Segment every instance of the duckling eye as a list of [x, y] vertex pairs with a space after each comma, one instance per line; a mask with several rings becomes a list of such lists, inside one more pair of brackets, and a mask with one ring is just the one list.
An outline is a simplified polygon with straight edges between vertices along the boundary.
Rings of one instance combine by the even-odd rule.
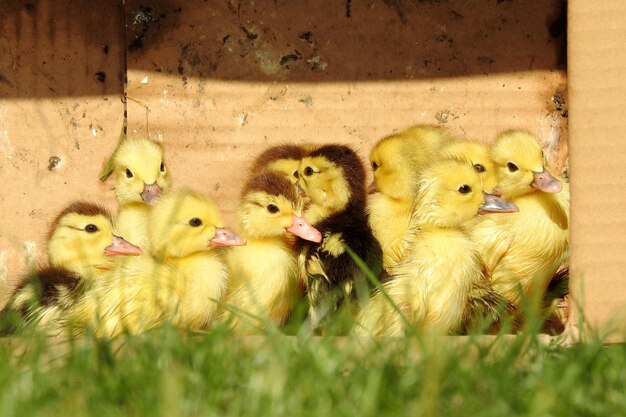
[[297, 170], [293, 172], [293, 175], [294, 177], [299, 179], [299, 174]]
[[304, 170], [304, 175], [309, 176], [313, 175], [314, 171], [310, 166], [307, 166]]
[[466, 194], [472, 191], [472, 189], [469, 185], [463, 184], [465, 185], [460, 186], [458, 190], [460, 193], [465, 194]]
[[476, 172], [481, 173], [486, 171], [485, 167], [481, 164], [477, 164], [479, 163], [475, 164], [474, 165]]
[[379, 166], [376, 162], [372, 162], [372, 167], [373, 171], [376, 171], [379, 167]]
[[198, 227], [202, 225], [203, 224], [201, 219], [197, 218], [193, 218], [189, 221], [189, 225], [193, 227]]
[[519, 168], [513, 163], [508, 161], [507, 166], [510, 172], [514, 172], [518, 170]]
[[276, 205], [272, 204], [269, 204], [267, 207], [268, 212], [272, 213], [276, 213], [280, 210], [279, 209]]
[[94, 233], [98, 231], [99, 230], [97, 226], [93, 224], [89, 224], [85, 226], [84, 230], [88, 233]]
[[131, 170], [127, 168], [126, 170], [126, 174], [127, 178], [131, 178], [133, 177], [133, 173], [130, 171]]
[[165, 171], [165, 167], [163, 162], [161, 162], [160, 167], [160, 171], [163, 172]]

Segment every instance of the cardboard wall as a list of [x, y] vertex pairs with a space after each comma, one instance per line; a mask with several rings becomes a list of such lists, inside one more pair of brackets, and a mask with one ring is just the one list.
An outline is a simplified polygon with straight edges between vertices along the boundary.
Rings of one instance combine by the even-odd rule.
[[0, 306], [8, 291], [21, 276], [28, 264], [45, 262], [45, 237], [49, 225], [59, 211], [75, 199], [86, 199], [103, 202], [113, 208], [115, 200], [109, 185], [100, 184], [97, 178], [105, 160], [115, 146], [124, 118], [123, 96], [125, 65], [123, 10], [121, 3], [96, 6], [86, 1], [31, 1], [3, 0], [0, 4], [0, 274], [6, 282], [0, 288]]
[[624, 158], [626, 151], [626, 137], [623, 132], [626, 125], [626, 83], [623, 78], [626, 71], [626, 22], [624, 18], [625, 4], [619, 0], [606, 0], [600, 5], [582, 0], [570, 1], [569, 19], [570, 29], [569, 38], [570, 115], [572, 180], [572, 229], [571, 233], [572, 261], [572, 287], [589, 323], [597, 328], [600, 323], [609, 323], [609, 328], [622, 330], [621, 339], [625, 333], [626, 300], [626, 195], [622, 190], [626, 177]]
[[[517, 1], [487, 0], [414, 1], [400, 0], [290, 2], [266, 0], [252, 2], [234, 1], [168, 0], [112, 2], [102, 5], [82, 0], [3, 1], [1, 8], [0, 51], [10, 59], [0, 61], [0, 180], [7, 190], [0, 195], [0, 262], [10, 286], [24, 271], [25, 245], [30, 247], [31, 258], [42, 253], [46, 228], [62, 206], [77, 198], [91, 197], [115, 208], [111, 181], [100, 185], [97, 174], [115, 145], [124, 116], [124, 69], [127, 74], [128, 134], [146, 135], [163, 142], [175, 187], [195, 187], [217, 200], [229, 223], [250, 161], [266, 146], [287, 141], [350, 143], [365, 159], [373, 143], [384, 135], [416, 123], [440, 124], [460, 136], [490, 141], [502, 130], [516, 128], [528, 129], [542, 140], [555, 171], [567, 168], [567, 141], [564, 0]], [[63, 163], [49, 169], [51, 156], [60, 156]]]
[[128, 118], [130, 132], [164, 141], [175, 184], [201, 189], [220, 201], [226, 216], [230, 218], [250, 161], [266, 146], [286, 141], [305, 142], [336, 142], [352, 144], [365, 159], [374, 141], [391, 132], [418, 123], [442, 124], [459, 136], [490, 140], [503, 129], [526, 128], [545, 141], [548, 155], [559, 172], [564, 167], [567, 152], [566, 121], [552, 99], [566, 92], [566, 75], [562, 67], [564, 34], [553, 29], [562, 9], [560, 1], [522, 2], [477, 1], [425, 2], [275, 2], [270, 0], [254, 2], [216, 2], [208, 9], [203, 0], [153, 2], [129, 1], [126, 8], [128, 59]]

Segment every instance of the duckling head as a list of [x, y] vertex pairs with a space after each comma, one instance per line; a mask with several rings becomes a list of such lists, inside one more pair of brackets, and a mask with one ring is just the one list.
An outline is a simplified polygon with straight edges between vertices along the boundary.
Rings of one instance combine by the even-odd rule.
[[445, 147], [444, 154], [453, 158], [460, 159], [464, 159], [469, 160], [483, 181], [483, 187], [486, 193], [499, 195], [499, 191], [496, 186], [496, 178], [495, 165], [491, 158], [490, 151], [490, 146], [484, 143], [467, 141], [457, 141]]
[[496, 175], [499, 189], [506, 198], [512, 198], [530, 193], [538, 190], [549, 193], [561, 192], [562, 183], [547, 171], [542, 150], [536, 138], [527, 132], [519, 131], [509, 131], [500, 135], [493, 146], [491, 155], [496, 167]]
[[369, 188], [370, 192], [378, 191], [392, 198], [401, 200], [412, 199], [415, 195], [417, 182], [422, 169], [431, 163], [438, 154], [442, 147], [454, 140], [447, 131], [439, 127], [430, 125], [417, 125], [381, 139], [374, 147], [370, 155], [370, 161], [373, 171], [374, 181]]
[[322, 146], [313, 151], [300, 162], [298, 184], [310, 199], [311, 204], [322, 207], [330, 214], [341, 211], [350, 203], [364, 206], [366, 197], [365, 188], [365, 173], [363, 165], [357, 154], [347, 146], [330, 144]]
[[418, 181], [419, 171], [415, 169], [409, 158], [411, 140], [405, 136], [399, 135], [394, 135], [383, 138], [375, 145], [370, 154], [370, 162], [372, 169], [374, 179], [368, 190], [370, 192], [376, 192], [376, 191], [395, 199], [405, 199], [414, 194], [417, 181]]
[[484, 194], [482, 181], [473, 164], [468, 160], [446, 159], [435, 163], [424, 170], [421, 176], [414, 214], [414, 218], [420, 227], [428, 226], [443, 228], [459, 227], [479, 214], [502, 212], [501, 213], [518, 211], [516, 206], [504, 199], [488, 194]]
[[146, 138], [128, 138], [121, 144], [114, 157], [113, 165], [116, 181], [116, 197], [121, 204], [136, 201], [151, 204], [157, 201], [161, 194], [169, 189], [171, 183], [168, 171], [163, 159], [163, 149], [159, 144]]
[[290, 144], [282, 144], [267, 149], [257, 157], [253, 163], [251, 170], [252, 173], [258, 173], [264, 170], [273, 171], [283, 174], [293, 185], [298, 181], [298, 170], [301, 159], [305, 156], [307, 152], [305, 148], [301, 146]]
[[53, 222], [48, 239], [48, 255], [51, 266], [68, 269], [84, 277], [91, 277], [97, 269], [108, 269], [108, 257], [118, 255], [139, 255], [143, 253], [141, 249], [114, 234], [111, 216], [107, 210], [98, 205], [86, 202], [75, 202], [62, 211]]
[[218, 246], [237, 246], [246, 244], [241, 237], [223, 227], [220, 211], [214, 203], [203, 195], [187, 189], [183, 189], [163, 195], [158, 203], [151, 212], [148, 223], [148, 230], [151, 247], [156, 255], [164, 257], [183, 257]]
[[292, 183], [281, 174], [276, 172], [264, 172], [251, 178], [246, 185], [242, 193], [241, 202], [237, 210], [237, 216], [239, 223], [240, 229], [246, 237], [255, 238], [277, 237], [289, 234], [297, 236], [303, 239], [319, 243], [322, 239], [321, 233], [307, 222], [302, 216], [304, 203]]

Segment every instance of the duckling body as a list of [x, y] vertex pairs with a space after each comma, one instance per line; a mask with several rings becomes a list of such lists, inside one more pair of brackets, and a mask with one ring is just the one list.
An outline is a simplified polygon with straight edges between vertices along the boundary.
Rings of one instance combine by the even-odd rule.
[[498, 181], [502, 194], [519, 207], [519, 212], [506, 216], [486, 216], [471, 228], [471, 235], [491, 275], [491, 280], [495, 289], [512, 303], [518, 305], [524, 295], [545, 290], [551, 278], [566, 260], [569, 253], [569, 185], [550, 175], [544, 167], [542, 152], [536, 139], [530, 134], [514, 131], [505, 133], [497, 139], [493, 149], [493, 158], [496, 164]]
[[[285, 322], [295, 306], [302, 298], [304, 294], [304, 288], [298, 276], [297, 260], [291, 243], [282, 238], [255, 239], [251, 241], [248, 237], [246, 246], [229, 252], [228, 259], [231, 282], [227, 303], [243, 311], [271, 321], [274, 325], [279, 326]], [[250, 332], [250, 326], [243, 330], [243, 321], [239, 318], [233, 318], [232, 328], [240, 332]], [[252, 327], [264, 327], [261, 323]]]
[[228, 271], [221, 255], [217, 253], [187, 255], [184, 260], [170, 259], [158, 261], [147, 255], [132, 259], [99, 279], [82, 300], [69, 309], [69, 315], [63, 314], [67, 326], [78, 326], [79, 333], [85, 325], [93, 326], [96, 335], [103, 337], [113, 337], [123, 333], [137, 334], [158, 326], [166, 320], [181, 328], [196, 329], [206, 328], [211, 322], [217, 310], [217, 306], [213, 300], [221, 300], [225, 294], [228, 280]]
[[167, 320], [182, 328], [199, 329], [208, 326], [214, 317], [217, 308], [215, 302], [222, 299], [227, 288], [228, 274], [222, 254], [211, 247], [216, 244], [223, 245], [244, 244], [240, 238], [221, 227], [221, 217], [217, 208], [212, 202], [203, 196], [188, 189], [164, 195], [149, 215], [150, 243], [154, 256], [140, 256], [123, 263], [102, 276], [85, 294], [83, 298], [64, 313], [64, 319], [68, 326], [75, 326], [79, 332], [86, 326], [92, 326], [98, 336], [111, 337], [124, 332], [137, 333], [157, 326]]
[[368, 296], [370, 286], [363, 272], [357, 266], [345, 248], [348, 247], [369, 265], [374, 274], [380, 274], [382, 259], [382, 253], [379, 245], [371, 232], [365, 207], [366, 196], [364, 168], [356, 153], [348, 147], [340, 145], [325, 145], [313, 151], [301, 161], [299, 173], [300, 185], [310, 199], [310, 205], [306, 210], [304, 216], [321, 232], [323, 239], [320, 243], [302, 242], [299, 264], [307, 286], [307, 293], [311, 307], [310, 312], [311, 323], [315, 327], [343, 306], [350, 307], [351, 303], [344, 302], [358, 300], [363, 303]]
[[369, 221], [373, 234], [380, 244], [383, 254], [383, 266], [385, 270], [401, 262], [405, 255], [408, 243], [407, 236], [409, 233], [409, 227], [413, 204], [411, 199], [394, 199], [381, 193], [370, 195], [368, 203]]
[[443, 129], [433, 126], [422, 125], [409, 128], [396, 134], [385, 137], [375, 145], [370, 154], [370, 161], [373, 172], [374, 180], [370, 188], [374, 193], [370, 194], [368, 202], [369, 222], [375, 237], [380, 243], [383, 253], [383, 265], [386, 270], [402, 260], [406, 249], [408, 229], [419, 177], [424, 168], [440, 157], [442, 148], [454, 143], [454, 139]]
[[[358, 320], [361, 333], [379, 335], [400, 335], [404, 333], [406, 324], [420, 327], [425, 331], [441, 334], [460, 332], [467, 327], [474, 313], [468, 309], [473, 297], [482, 292], [482, 297], [490, 302], [494, 298], [481, 260], [462, 224], [478, 214], [479, 209], [486, 209], [481, 180], [469, 161], [443, 160], [425, 169], [421, 177], [415, 210], [411, 220], [410, 246], [403, 262], [389, 269], [392, 278], [381, 286], [391, 299], [391, 304], [380, 291], [376, 291], [370, 302], [361, 313]], [[515, 209], [495, 197], [489, 210], [504, 211]], [[406, 318], [407, 324], [398, 311]]]
[[148, 250], [149, 241], [147, 229], [148, 216], [152, 206], [157, 202], [161, 195], [170, 189], [171, 183], [168, 171], [163, 159], [163, 150], [160, 144], [145, 138], [129, 138], [121, 144], [113, 160], [113, 165], [116, 182], [116, 196], [120, 205], [116, 222], [116, 228], [120, 233], [143, 249]]
[[[237, 212], [240, 233], [246, 240], [246, 245], [234, 248], [228, 253], [228, 261], [231, 278], [227, 303], [236, 309], [270, 321], [277, 326], [282, 325], [288, 318], [296, 304], [302, 300], [304, 287], [298, 277], [297, 256], [294, 247], [295, 239], [321, 240], [321, 235], [302, 218], [303, 202], [292, 183], [281, 174], [274, 172], [266, 172], [259, 175], [254, 175], [245, 186]], [[257, 327], [263, 327], [263, 323], [244, 325], [252, 320], [242, 319], [241, 314], [228, 314], [232, 328], [238, 332], [248, 332]]]

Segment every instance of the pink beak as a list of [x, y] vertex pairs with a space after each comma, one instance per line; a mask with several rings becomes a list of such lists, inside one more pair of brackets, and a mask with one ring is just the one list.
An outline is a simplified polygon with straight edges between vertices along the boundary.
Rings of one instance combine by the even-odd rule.
[[300, 184], [298, 180], [295, 184], [296, 187], [300, 197], [304, 197], [306, 196], [306, 192], [304, 191], [300, 185]]
[[224, 246], [242, 246], [246, 244], [246, 243], [242, 237], [227, 229], [223, 228], [216, 228], [216, 234], [214, 238], [209, 241], [209, 246], [217, 247]]
[[155, 183], [151, 184], [144, 184], [144, 191], [140, 194], [143, 201], [149, 204], [154, 204], [162, 194], [162, 191], [159, 186]]
[[304, 218], [292, 215], [293, 223], [290, 227], [285, 228], [286, 231], [294, 235], [306, 240], [311, 241], [318, 243], [322, 241], [322, 236], [320, 232], [315, 228], [308, 223]]
[[376, 186], [375, 182], [373, 181], [367, 188], [367, 193], [371, 195], [372, 194], [378, 193], [379, 191]]
[[543, 172], [533, 172], [534, 179], [531, 185], [533, 187], [544, 192], [551, 193], [559, 193], [562, 189], [562, 183], [548, 172], [544, 170]]
[[104, 249], [104, 253], [106, 256], [127, 255], [141, 255], [144, 253], [141, 248], [127, 241], [121, 237], [113, 235], [113, 240], [112, 244]]

